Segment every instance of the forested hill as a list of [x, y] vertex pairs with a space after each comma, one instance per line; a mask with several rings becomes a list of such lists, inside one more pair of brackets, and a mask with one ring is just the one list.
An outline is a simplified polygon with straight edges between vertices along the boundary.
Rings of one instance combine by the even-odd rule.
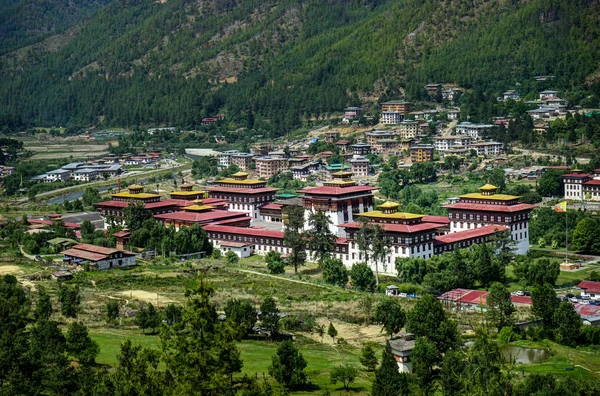
[[[296, 127], [301, 119], [338, 111], [346, 105], [397, 97], [405, 93], [410, 100], [420, 99], [424, 84], [432, 82], [456, 83], [495, 96], [520, 81], [523, 90], [534, 89], [532, 76], [554, 74], [553, 88], [561, 89], [573, 103], [598, 92], [600, 49], [600, 8], [598, 1], [570, 0], [236, 0], [114, 0], [87, 19], [79, 19], [63, 31], [33, 45], [17, 49], [0, 57], [0, 114], [41, 124], [84, 125], [99, 123], [122, 126], [164, 124], [191, 127], [198, 125], [201, 118], [221, 112], [239, 125], [260, 128], [275, 134]], [[4, 18], [10, 8], [0, 9], [0, 18]]]

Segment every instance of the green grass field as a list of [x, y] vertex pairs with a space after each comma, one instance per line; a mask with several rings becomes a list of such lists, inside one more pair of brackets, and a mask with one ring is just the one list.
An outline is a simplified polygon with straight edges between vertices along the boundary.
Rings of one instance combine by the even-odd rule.
[[[334, 346], [326, 338], [324, 343], [314, 343], [303, 340], [297, 341], [300, 350], [307, 362], [306, 373], [312, 383], [320, 388], [318, 392], [320, 395], [326, 388], [330, 391], [342, 390], [341, 384], [334, 385], [330, 383], [329, 377], [331, 369], [337, 365], [348, 364], [361, 368], [358, 358], [359, 349], [347, 346]], [[96, 361], [101, 364], [116, 365], [121, 343], [128, 339], [134, 343], [150, 348], [159, 348], [159, 337], [155, 335], [142, 335], [139, 330], [131, 330], [104, 328], [94, 328], [89, 330], [91, 337], [100, 345], [100, 353]], [[244, 341], [237, 344], [244, 364], [242, 374], [256, 375], [260, 378], [264, 375], [268, 377], [268, 368], [271, 363], [271, 357], [276, 351], [279, 344], [266, 341]], [[356, 395], [368, 394], [374, 374], [362, 371], [352, 386]], [[315, 393], [306, 391], [293, 393], [298, 394]]]

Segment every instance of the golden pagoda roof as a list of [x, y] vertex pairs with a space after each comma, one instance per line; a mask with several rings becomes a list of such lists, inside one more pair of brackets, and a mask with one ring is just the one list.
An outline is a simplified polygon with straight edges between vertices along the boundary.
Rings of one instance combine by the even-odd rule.
[[234, 174], [231, 175], [234, 177], [247, 177], [249, 174], [245, 172], [241, 171], [238, 172]]
[[425, 215], [416, 214], [404, 212], [384, 213], [380, 211], [373, 211], [369, 212], [365, 212], [356, 215], [361, 216], [373, 218], [387, 218], [398, 219], [411, 220], [423, 218]]
[[353, 172], [349, 171], [338, 171], [330, 174], [334, 177], [351, 177], [353, 174]]
[[214, 206], [208, 205], [202, 205], [194, 204], [196, 205], [192, 205], [184, 207], [183, 208], [184, 211], [202, 211], [211, 210], [215, 208]]
[[205, 194], [207, 194], [207, 192], [203, 190], [193, 190], [189, 191], [174, 191], [170, 193], [171, 195], [190, 196], [195, 196]]
[[235, 184], [242, 185], [242, 184], [247, 185], [260, 184], [264, 184], [267, 182], [256, 179], [241, 179], [225, 178], [227, 179], [222, 179], [217, 181], [217, 183], [231, 184]]
[[504, 194], [500, 194], [486, 195], [479, 193], [469, 193], [471, 194], [460, 195], [459, 198], [473, 199], [492, 200], [505, 201], [509, 201], [514, 200], [520, 198], [520, 196], [516, 196]]
[[117, 193], [111, 194], [111, 197], [124, 198], [140, 199], [144, 199], [160, 197], [160, 194], [142, 193], [141, 193], [119, 192], [121, 193]]
[[141, 185], [137, 184], [132, 184], [127, 187], [127, 189], [132, 190], [139, 190], [145, 188]]
[[400, 204], [394, 202], [388, 201], [386, 201], [386, 202], [380, 205], [379, 206], [380, 209], [396, 209], [401, 206], [400, 205]]
[[497, 187], [493, 185], [488, 183], [478, 189], [480, 190], [487, 191], [498, 190], [498, 187]]

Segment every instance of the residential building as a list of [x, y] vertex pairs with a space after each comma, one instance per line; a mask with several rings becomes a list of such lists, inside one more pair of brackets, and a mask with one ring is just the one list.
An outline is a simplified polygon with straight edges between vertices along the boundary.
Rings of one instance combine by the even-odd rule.
[[583, 184], [593, 179], [588, 175], [590, 174], [585, 174], [580, 171], [572, 171], [574, 172], [563, 175], [563, 181], [565, 188], [565, 194], [564, 198], [571, 200], [584, 200]]
[[470, 145], [473, 140], [470, 136], [466, 135], [445, 135], [443, 136], [438, 136], [434, 138], [435, 142], [435, 149], [440, 152], [444, 152], [458, 147], [465, 148]]
[[232, 155], [230, 160], [232, 165], [237, 165], [241, 172], [242, 171], [246, 171], [249, 169], [250, 165], [253, 161], [253, 154], [249, 153], [237, 153], [233, 155]]
[[588, 281], [581, 281], [577, 286], [580, 290], [580, 294], [582, 298], [588, 299], [596, 301], [600, 301], [600, 282]]
[[435, 83], [433, 84], [427, 84], [425, 87], [429, 94], [436, 94], [438, 90], [441, 90], [442, 88], [442, 84]]
[[[323, 187], [311, 187], [298, 191], [303, 194], [303, 204], [305, 211], [306, 221], [310, 212], [323, 211], [331, 221], [330, 229], [336, 235], [343, 237], [345, 233], [344, 228], [338, 228], [339, 224], [355, 221], [355, 216], [360, 213], [371, 211], [373, 208], [373, 195], [372, 191], [376, 188], [369, 186], [359, 186], [355, 181], [351, 180], [352, 172], [341, 171], [332, 174], [334, 179], [324, 183]], [[308, 227], [308, 221], [304, 222]]]
[[69, 170], [61, 169], [56, 169], [58, 170], [53, 170], [46, 173], [46, 177], [45, 181], [48, 182], [60, 182], [69, 180], [71, 176], [71, 172]]
[[405, 115], [403, 112], [399, 111], [394, 111], [391, 110], [387, 111], [383, 111], [381, 114], [381, 123], [384, 124], [388, 125], [393, 124], [397, 124], [401, 123], [404, 119]]
[[496, 156], [502, 154], [503, 150], [503, 144], [498, 142], [477, 142], [475, 143], [471, 143], [468, 147], [476, 150], [478, 155], [492, 156]]
[[525, 204], [518, 201], [519, 197], [510, 195], [497, 193], [498, 187], [488, 184], [480, 188], [480, 193], [465, 194], [459, 197], [459, 202], [443, 206], [448, 209], [451, 228], [450, 233], [479, 228], [488, 225], [495, 225], [509, 227], [511, 239], [516, 245], [515, 250], [516, 254], [525, 254], [529, 249], [529, 223], [530, 213], [536, 205]]
[[411, 107], [411, 103], [409, 102], [404, 101], [400, 100], [394, 100], [382, 103], [381, 104], [381, 112], [393, 111], [400, 112], [406, 115], [410, 113]]
[[540, 92], [539, 93], [539, 100], [542, 100], [552, 98], [557, 98], [558, 96], [558, 91], [552, 90], [545, 90]]
[[0, 165], [0, 178], [4, 178], [7, 176], [14, 174], [15, 170], [15, 167], [7, 166]]
[[372, 147], [370, 144], [362, 143], [357, 143], [355, 144], [349, 145], [350, 152], [354, 155], [364, 155], [372, 153]]
[[473, 140], [479, 140], [483, 138], [485, 134], [496, 126], [492, 124], [477, 124], [469, 122], [460, 122], [456, 127], [456, 133], [458, 134], [467, 135], [473, 138]]
[[84, 264], [88, 264], [90, 268], [99, 270], [115, 268], [121, 268], [135, 266], [136, 262], [134, 253], [127, 251], [97, 246], [89, 244], [79, 244], [62, 252], [64, 256], [63, 260], [63, 264], [68, 264], [80, 266]]
[[513, 100], [520, 100], [520, 92], [517, 90], [508, 90], [503, 93], [503, 100], [506, 101], [510, 99]]
[[414, 163], [421, 162], [425, 162], [432, 161], [434, 152], [434, 146], [430, 145], [423, 145], [415, 145], [411, 146], [410, 151], [411, 162]]
[[265, 156], [267, 157], [260, 157], [255, 160], [256, 166], [256, 172], [258, 177], [267, 180], [273, 176], [288, 170], [288, 161], [286, 158]]
[[447, 89], [443, 89], [442, 92], [442, 98], [446, 100], [452, 101], [458, 93], [462, 93], [463, 91], [462, 89], [458, 88], [449, 88]]
[[412, 139], [416, 137], [419, 131], [419, 125], [417, 121], [407, 120], [400, 123], [397, 128], [397, 131], [401, 139], [407, 140]]
[[351, 120], [358, 118], [359, 118], [363, 110], [361, 107], [348, 107], [344, 109], [344, 118]]
[[449, 120], [458, 120], [460, 115], [460, 111], [458, 110], [448, 110], [446, 113]]
[[336, 145], [340, 150], [341, 153], [345, 153], [347, 150], [350, 142], [347, 140], [338, 140], [336, 143]]
[[369, 170], [369, 159], [363, 156], [355, 155], [349, 160], [351, 165], [352, 173], [357, 176], [368, 176]]
[[307, 181], [309, 177], [321, 168], [320, 164], [316, 162], [304, 163], [306, 164], [289, 167], [293, 175], [293, 179], [298, 180]]
[[371, 145], [376, 151], [381, 152], [385, 151], [385, 150], [397, 147], [399, 142], [396, 134], [390, 131], [384, 130], [375, 130], [370, 132], [366, 132], [365, 135], [367, 143]]
[[98, 176], [98, 172], [94, 169], [89, 169], [83, 168], [85, 169], [79, 169], [74, 171], [73, 174], [73, 180], [87, 182], [95, 180]]

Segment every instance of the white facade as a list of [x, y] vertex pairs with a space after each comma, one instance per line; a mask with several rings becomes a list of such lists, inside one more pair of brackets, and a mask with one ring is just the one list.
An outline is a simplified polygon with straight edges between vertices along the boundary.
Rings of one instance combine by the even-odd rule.
[[369, 166], [369, 159], [365, 157], [357, 155], [355, 155], [348, 161], [351, 163], [352, 169], [353, 174], [357, 176], [368, 176]]
[[470, 145], [473, 139], [469, 136], [465, 135], [449, 135], [447, 136], [441, 136], [435, 138], [435, 149], [440, 152], [447, 151], [451, 149], [456, 146], [466, 147]]
[[419, 131], [419, 126], [418, 122], [414, 121], [404, 121], [399, 124], [398, 128], [398, 132], [402, 140], [403, 139], [410, 139], [415, 138]]
[[225, 255], [227, 251], [231, 251], [236, 254], [240, 258], [245, 258], [250, 256], [253, 252], [253, 248], [251, 244], [238, 243], [234, 243], [222, 241], [219, 245], [222, 254]]
[[583, 185], [589, 178], [582, 177], [565, 177], [563, 178], [565, 189], [565, 194], [564, 198], [574, 200], [584, 200]]
[[404, 119], [404, 113], [399, 111], [385, 111], [381, 113], [381, 123], [386, 124], [397, 124], [401, 123]]
[[502, 143], [496, 142], [484, 142], [480, 143], [474, 143], [468, 146], [468, 147], [476, 150], [478, 155], [486, 155], [491, 156], [498, 155], [502, 153]]
[[89, 171], [85, 170], [87, 171], [75, 171], [73, 177], [74, 180], [88, 182], [96, 179], [98, 175], [96, 171]]
[[471, 137], [475, 140], [480, 140], [483, 136], [484, 133], [490, 130], [495, 127], [495, 125], [489, 124], [477, 124], [469, 122], [461, 122], [456, 127], [456, 133], [458, 134], [467, 135]]

